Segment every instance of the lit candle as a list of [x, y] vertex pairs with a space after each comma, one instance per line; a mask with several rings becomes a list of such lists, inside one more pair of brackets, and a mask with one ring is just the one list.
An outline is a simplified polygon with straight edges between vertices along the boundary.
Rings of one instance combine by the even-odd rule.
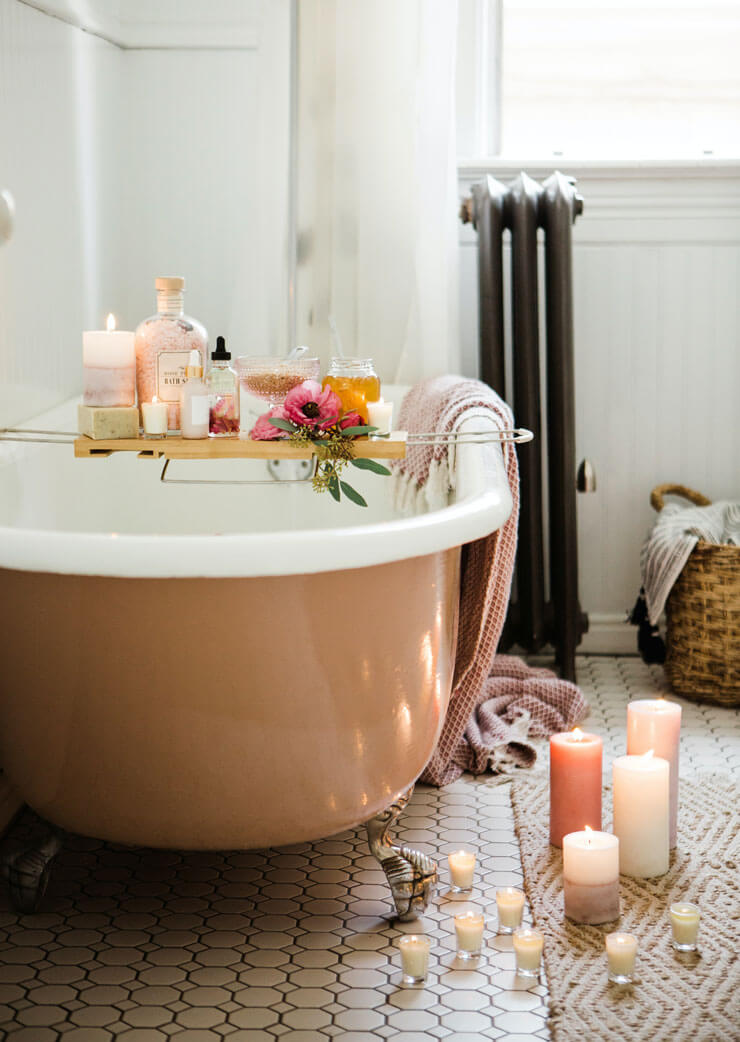
[[629, 703], [627, 709], [627, 755], [641, 755], [652, 749], [655, 755], [669, 761], [670, 795], [669, 844], [671, 848], [676, 847], [677, 837], [678, 783], [679, 771], [679, 751], [682, 708], [676, 703], [660, 698], [637, 700]]
[[168, 406], [166, 402], [160, 402], [155, 395], [151, 402], [141, 404], [142, 418], [144, 431], [147, 436], [154, 437], [161, 437], [166, 436], [168, 428]]
[[452, 891], [458, 893], [466, 893], [471, 891], [476, 861], [476, 855], [473, 850], [461, 849], [448, 855]]
[[664, 759], [653, 756], [652, 750], [641, 756], [626, 756], [615, 759], [613, 767], [614, 834], [619, 837], [620, 872], [638, 878], [650, 878], [662, 875], [669, 869], [669, 763]]
[[503, 934], [511, 934], [513, 930], [521, 925], [522, 916], [525, 898], [523, 892], [513, 887], [506, 887], [496, 891], [496, 899], [498, 914], [498, 933]]
[[598, 736], [582, 732], [578, 727], [574, 731], [555, 734], [550, 738], [550, 844], [561, 846], [564, 835], [581, 830], [585, 824], [597, 831], [601, 829], [602, 801], [602, 739]]
[[84, 405], [100, 407], [133, 406], [135, 399], [135, 353], [133, 332], [115, 330], [115, 317], [109, 313], [106, 331], [83, 331], [83, 401]]
[[415, 984], [422, 983], [426, 980], [428, 969], [429, 954], [431, 943], [428, 936], [411, 934], [399, 938], [398, 945], [401, 953], [402, 969], [402, 976], [404, 984]]
[[631, 934], [617, 932], [606, 935], [605, 941], [608, 963], [608, 980], [617, 983], [631, 983], [633, 978], [637, 948], [637, 939]]
[[672, 928], [673, 946], [677, 951], [695, 951], [697, 947], [697, 941], [700, 919], [700, 912], [697, 906], [689, 902], [681, 902], [670, 905], [670, 916]]
[[513, 945], [515, 953], [517, 973], [527, 977], [535, 977], [539, 975], [540, 965], [544, 942], [544, 935], [539, 931], [529, 927], [520, 927], [513, 932]]
[[563, 837], [563, 878], [565, 915], [574, 922], [586, 924], [601, 924], [619, 919], [620, 910], [619, 887], [619, 841], [616, 836], [587, 828]]
[[379, 428], [374, 434], [387, 434], [391, 431], [393, 404], [384, 402], [382, 397], [375, 402], [367, 402], [366, 406], [368, 414], [368, 421], [369, 425]]
[[457, 956], [463, 959], [470, 959], [480, 955], [485, 922], [484, 917], [480, 910], [472, 906], [460, 911], [454, 917], [454, 921], [457, 945]]

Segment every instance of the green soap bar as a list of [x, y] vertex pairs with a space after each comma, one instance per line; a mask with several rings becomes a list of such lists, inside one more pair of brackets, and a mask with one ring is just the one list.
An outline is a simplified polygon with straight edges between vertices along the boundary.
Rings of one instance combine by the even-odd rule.
[[96, 440], [137, 438], [139, 431], [139, 410], [135, 407], [95, 407], [78, 405], [78, 427], [79, 433]]

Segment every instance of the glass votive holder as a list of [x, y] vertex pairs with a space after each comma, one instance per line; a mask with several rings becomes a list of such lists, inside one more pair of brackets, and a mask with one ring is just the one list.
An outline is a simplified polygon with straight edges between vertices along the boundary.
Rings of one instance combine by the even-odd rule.
[[455, 914], [454, 921], [458, 958], [465, 960], [476, 958], [481, 954], [483, 931], [484, 933], [485, 919], [483, 913], [476, 906], [470, 905], [463, 908]]
[[620, 984], [630, 984], [633, 980], [637, 949], [637, 939], [632, 935], [626, 933], [614, 932], [604, 936], [608, 962], [608, 981]]
[[429, 955], [431, 944], [430, 937], [423, 935], [409, 934], [399, 938], [398, 945], [401, 954], [402, 970], [402, 979], [404, 984], [413, 985], [424, 983], [427, 977], [428, 971]]
[[498, 915], [498, 934], [512, 934], [515, 929], [521, 925], [525, 899], [524, 892], [513, 887], [506, 887], [496, 891], [496, 900]]
[[517, 974], [526, 977], [534, 978], [539, 976], [541, 959], [544, 943], [544, 935], [538, 930], [528, 927], [520, 927], [513, 930], [512, 938], [516, 961]]
[[672, 941], [674, 949], [680, 952], [691, 952], [697, 950], [697, 938], [700, 921], [700, 910], [695, 904], [688, 902], [679, 902], [670, 905], [670, 915], [672, 930]]
[[156, 397], [150, 402], [142, 402], [140, 407], [142, 416], [144, 434], [148, 438], [163, 438], [167, 436], [168, 426], [168, 406], [166, 402], [160, 402]]
[[451, 884], [451, 890], [455, 893], [471, 893], [476, 862], [476, 852], [466, 848], [452, 852], [448, 856]]

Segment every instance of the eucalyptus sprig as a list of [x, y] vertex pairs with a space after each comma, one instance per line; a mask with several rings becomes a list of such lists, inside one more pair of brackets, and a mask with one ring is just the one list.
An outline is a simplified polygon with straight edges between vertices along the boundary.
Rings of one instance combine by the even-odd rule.
[[[357, 425], [342, 429], [338, 422], [319, 431], [313, 426], [296, 424], [289, 420], [270, 416], [270, 424], [288, 433], [292, 442], [305, 447], [311, 446], [317, 458], [317, 467], [311, 482], [315, 492], [328, 491], [335, 501], [340, 502], [342, 493], [357, 506], [367, 507], [367, 502], [361, 494], [341, 476], [347, 465], [388, 477], [392, 472], [378, 461], [368, 458], [356, 458], [352, 447], [353, 439], [376, 433], [379, 428], [369, 425]], [[375, 436], [386, 438], [387, 434], [379, 435]]]

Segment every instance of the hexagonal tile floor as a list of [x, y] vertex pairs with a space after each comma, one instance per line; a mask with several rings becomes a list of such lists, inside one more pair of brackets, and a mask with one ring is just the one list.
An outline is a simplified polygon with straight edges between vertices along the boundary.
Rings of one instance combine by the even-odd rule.
[[[528, 986], [515, 978], [510, 941], [488, 930], [484, 952], [476, 964], [462, 968], [455, 959], [445, 853], [464, 842], [478, 848], [479, 863], [474, 900], [486, 909], [494, 929], [496, 887], [522, 883], [507, 786], [490, 777], [464, 778], [441, 791], [419, 787], [400, 824], [399, 840], [440, 857], [441, 891], [421, 924], [394, 925], [383, 873], [369, 854], [362, 828], [317, 842], [258, 852], [180, 853], [125, 848], [71, 836], [57, 862], [41, 912], [22, 918], [10, 911], [4, 893], [0, 907], [0, 1027], [11, 1042], [163, 1042], [175, 1036], [179, 1042], [310, 1040], [439, 1039], [504, 1039], [515, 1042], [547, 1038], [545, 981]], [[625, 701], [660, 689], [662, 671], [645, 667], [637, 659], [580, 658], [579, 678], [593, 706], [589, 726], [604, 735], [607, 763], [624, 748]], [[740, 716], [732, 711], [685, 704], [681, 770], [738, 766], [740, 759]], [[433, 944], [430, 978], [425, 988], [403, 988], [396, 944], [400, 934], [417, 929], [430, 933]], [[546, 755], [534, 769], [546, 769]]]

